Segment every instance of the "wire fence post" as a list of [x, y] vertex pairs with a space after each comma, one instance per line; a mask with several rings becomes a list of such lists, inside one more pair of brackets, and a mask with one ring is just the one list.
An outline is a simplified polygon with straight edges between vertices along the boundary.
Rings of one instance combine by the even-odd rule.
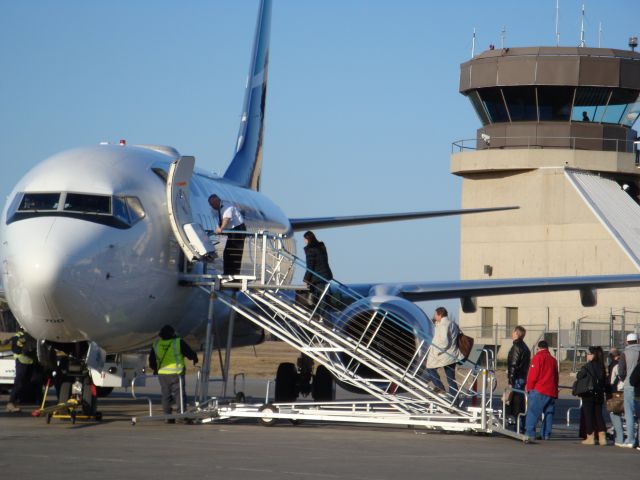
[[557, 337], [556, 344], [557, 348], [556, 352], [558, 373], [560, 373], [561, 349], [561, 343], [560, 339], [561, 333], [561, 318], [562, 317], [558, 316], [557, 321]]
[[494, 339], [494, 358], [497, 359], [498, 341], [498, 322], [494, 323], [493, 335]]

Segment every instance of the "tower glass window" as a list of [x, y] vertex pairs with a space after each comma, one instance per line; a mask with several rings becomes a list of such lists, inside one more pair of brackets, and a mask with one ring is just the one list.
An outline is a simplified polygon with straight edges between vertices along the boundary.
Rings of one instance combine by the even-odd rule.
[[629, 103], [626, 108], [621, 120], [622, 125], [629, 127], [632, 127], [640, 115], [640, 93], [633, 103]]
[[478, 91], [483, 104], [489, 116], [489, 120], [493, 123], [508, 122], [509, 118], [502, 94], [500, 88], [486, 88]]
[[571, 121], [600, 122], [605, 111], [612, 89], [599, 87], [577, 87], [576, 92], [575, 99], [571, 117]]
[[543, 86], [537, 88], [539, 111], [539, 117], [540, 121], [568, 121], [571, 114], [571, 109], [575, 88], [571, 87], [563, 87]]
[[603, 116], [602, 123], [609, 123], [618, 124], [624, 122], [624, 115], [629, 105], [635, 103], [638, 98], [637, 92], [625, 89], [615, 89], [613, 91], [606, 109]]
[[482, 124], [486, 125], [490, 123], [490, 121], [479, 94], [478, 91], [472, 91], [468, 96], [476, 112], [479, 117]]
[[523, 87], [504, 87], [502, 90], [508, 109], [511, 121], [537, 121], [538, 117], [537, 113], [536, 94], [535, 89], [528, 86]]

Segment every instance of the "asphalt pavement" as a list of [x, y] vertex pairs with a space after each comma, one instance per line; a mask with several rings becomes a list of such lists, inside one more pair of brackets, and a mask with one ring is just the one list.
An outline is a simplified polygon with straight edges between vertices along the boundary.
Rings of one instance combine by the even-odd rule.
[[[566, 409], [576, 405], [573, 399], [560, 400], [552, 440], [526, 445], [510, 438], [472, 434], [433, 433], [421, 429], [304, 422], [298, 425], [283, 420], [271, 427], [259, 426], [253, 418], [234, 422], [193, 425], [180, 423], [169, 425], [159, 422], [131, 423], [131, 417], [144, 415], [148, 407], [145, 399], [133, 400], [128, 393], [115, 392], [99, 404], [104, 420], [72, 423], [67, 420], [54, 419], [48, 425], [44, 418], [32, 418], [27, 411], [17, 415], [3, 412], [7, 396], [0, 396], [0, 469], [4, 478], [50, 479], [87, 477], [92, 479], [113, 478], [152, 479], [165, 478], [209, 478], [279, 480], [288, 479], [394, 479], [398, 477], [487, 479], [506, 478], [612, 478], [629, 474], [640, 467], [640, 451], [615, 447], [583, 446], [579, 444], [575, 425], [566, 427]], [[159, 396], [154, 385], [137, 393], [150, 396], [159, 414]], [[257, 382], [254, 388], [259, 396], [265, 382]]]

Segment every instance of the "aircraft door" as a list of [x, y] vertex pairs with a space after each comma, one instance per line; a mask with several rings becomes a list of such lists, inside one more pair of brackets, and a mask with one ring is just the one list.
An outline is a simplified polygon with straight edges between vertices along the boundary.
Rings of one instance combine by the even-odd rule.
[[194, 156], [183, 156], [170, 164], [167, 178], [166, 189], [167, 205], [171, 227], [175, 237], [180, 247], [189, 261], [197, 260], [214, 251], [215, 247], [205, 232], [201, 224], [194, 221], [190, 201], [190, 187], [195, 161]]

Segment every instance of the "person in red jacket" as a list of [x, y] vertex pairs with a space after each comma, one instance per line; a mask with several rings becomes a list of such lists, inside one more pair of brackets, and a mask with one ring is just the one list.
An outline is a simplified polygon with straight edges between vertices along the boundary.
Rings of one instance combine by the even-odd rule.
[[541, 429], [541, 438], [546, 440], [550, 438], [555, 410], [555, 401], [558, 396], [558, 387], [559, 383], [558, 366], [556, 359], [549, 352], [547, 342], [543, 340], [538, 343], [538, 351], [532, 359], [527, 378], [526, 389], [528, 396], [528, 408], [526, 418], [525, 434], [531, 439], [535, 439], [536, 426], [541, 415], [545, 414]]

